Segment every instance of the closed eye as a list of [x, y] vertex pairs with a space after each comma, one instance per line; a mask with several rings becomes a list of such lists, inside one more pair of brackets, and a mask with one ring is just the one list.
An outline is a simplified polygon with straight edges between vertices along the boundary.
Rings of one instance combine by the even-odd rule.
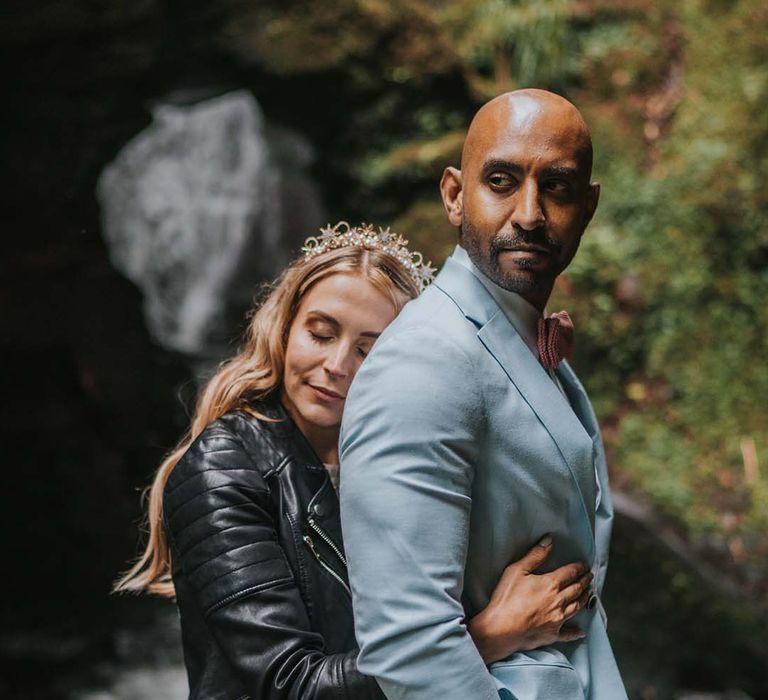
[[356, 350], [361, 357], [364, 358], [367, 356], [372, 348], [372, 343], [371, 345], [361, 346], [357, 346]]
[[333, 336], [326, 336], [320, 335], [309, 330], [308, 332], [312, 340], [317, 343], [324, 343], [328, 342], [333, 339]]

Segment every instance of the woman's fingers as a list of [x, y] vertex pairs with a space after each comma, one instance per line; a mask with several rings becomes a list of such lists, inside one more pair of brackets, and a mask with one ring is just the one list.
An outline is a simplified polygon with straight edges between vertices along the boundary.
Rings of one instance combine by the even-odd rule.
[[550, 535], [546, 535], [538, 542], [517, 562], [522, 565], [525, 572], [532, 573], [545, 562], [551, 551], [552, 547], [552, 539]]
[[546, 575], [553, 577], [557, 584], [557, 589], [562, 590], [581, 579], [580, 578], [589, 573], [588, 569], [582, 562], [574, 562], [563, 566]]
[[586, 637], [585, 633], [577, 627], [569, 626], [563, 626], [560, 630], [557, 641], [560, 642], [571, 642]]
[[585, 572], [582, 576], [572, 583], [561, 589], [562, 600], [567, 601], [571, 601], [581, 596], [589, 587], [593, 579], [593, 574], [590, 572]]
[[563, 609], [563, 618], [566, 620], [572, 617], [582, 609], [587, 603], [591, 594], [590, 588], [587, 588], [575, 599], [564, 605]]

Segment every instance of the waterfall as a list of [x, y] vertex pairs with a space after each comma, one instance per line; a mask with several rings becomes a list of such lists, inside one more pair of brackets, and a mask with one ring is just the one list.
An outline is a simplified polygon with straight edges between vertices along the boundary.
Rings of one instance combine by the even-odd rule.
[[142, 290], [147, 328], [161, 346], [197, 358], [220, 358], [236, 331], [260, 283], [276, 276], [307, 235], [312, 235], [323, 221], [319, 196], [305, 173], [313, 155], [309, 144], [296, 134], [268, 125], [254, 97], [246, 91], [237, 91], [190, 105], [160, 104], [152, 109], [153, 122], [123, 147], [113, 162], [105, 167], [96, 188], [111, 263]]

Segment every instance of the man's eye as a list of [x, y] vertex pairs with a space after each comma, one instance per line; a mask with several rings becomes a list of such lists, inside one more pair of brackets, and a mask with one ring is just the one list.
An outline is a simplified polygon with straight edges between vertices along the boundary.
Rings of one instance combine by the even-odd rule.
[[508, 175], [504, 173], [492, 173], [488, 178], [489, 185], [494, 188], [503, 188], [508, 187], [514, 184], [513, 179]]
[[554, 180], [546, 183], [546, 187], [548, 191], [558, 194], [565, 194], [570, 192], [570, 186], [567, 182], [560, 180]]

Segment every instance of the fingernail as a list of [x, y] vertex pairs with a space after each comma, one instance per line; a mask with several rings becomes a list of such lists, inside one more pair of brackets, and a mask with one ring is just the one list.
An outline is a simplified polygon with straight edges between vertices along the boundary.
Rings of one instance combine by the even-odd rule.
[[543, 547], [547, 547], [551, 545], [553, 540], [552, 539], [551, 535], [547, 534], [539, 541], [539, 546]]

